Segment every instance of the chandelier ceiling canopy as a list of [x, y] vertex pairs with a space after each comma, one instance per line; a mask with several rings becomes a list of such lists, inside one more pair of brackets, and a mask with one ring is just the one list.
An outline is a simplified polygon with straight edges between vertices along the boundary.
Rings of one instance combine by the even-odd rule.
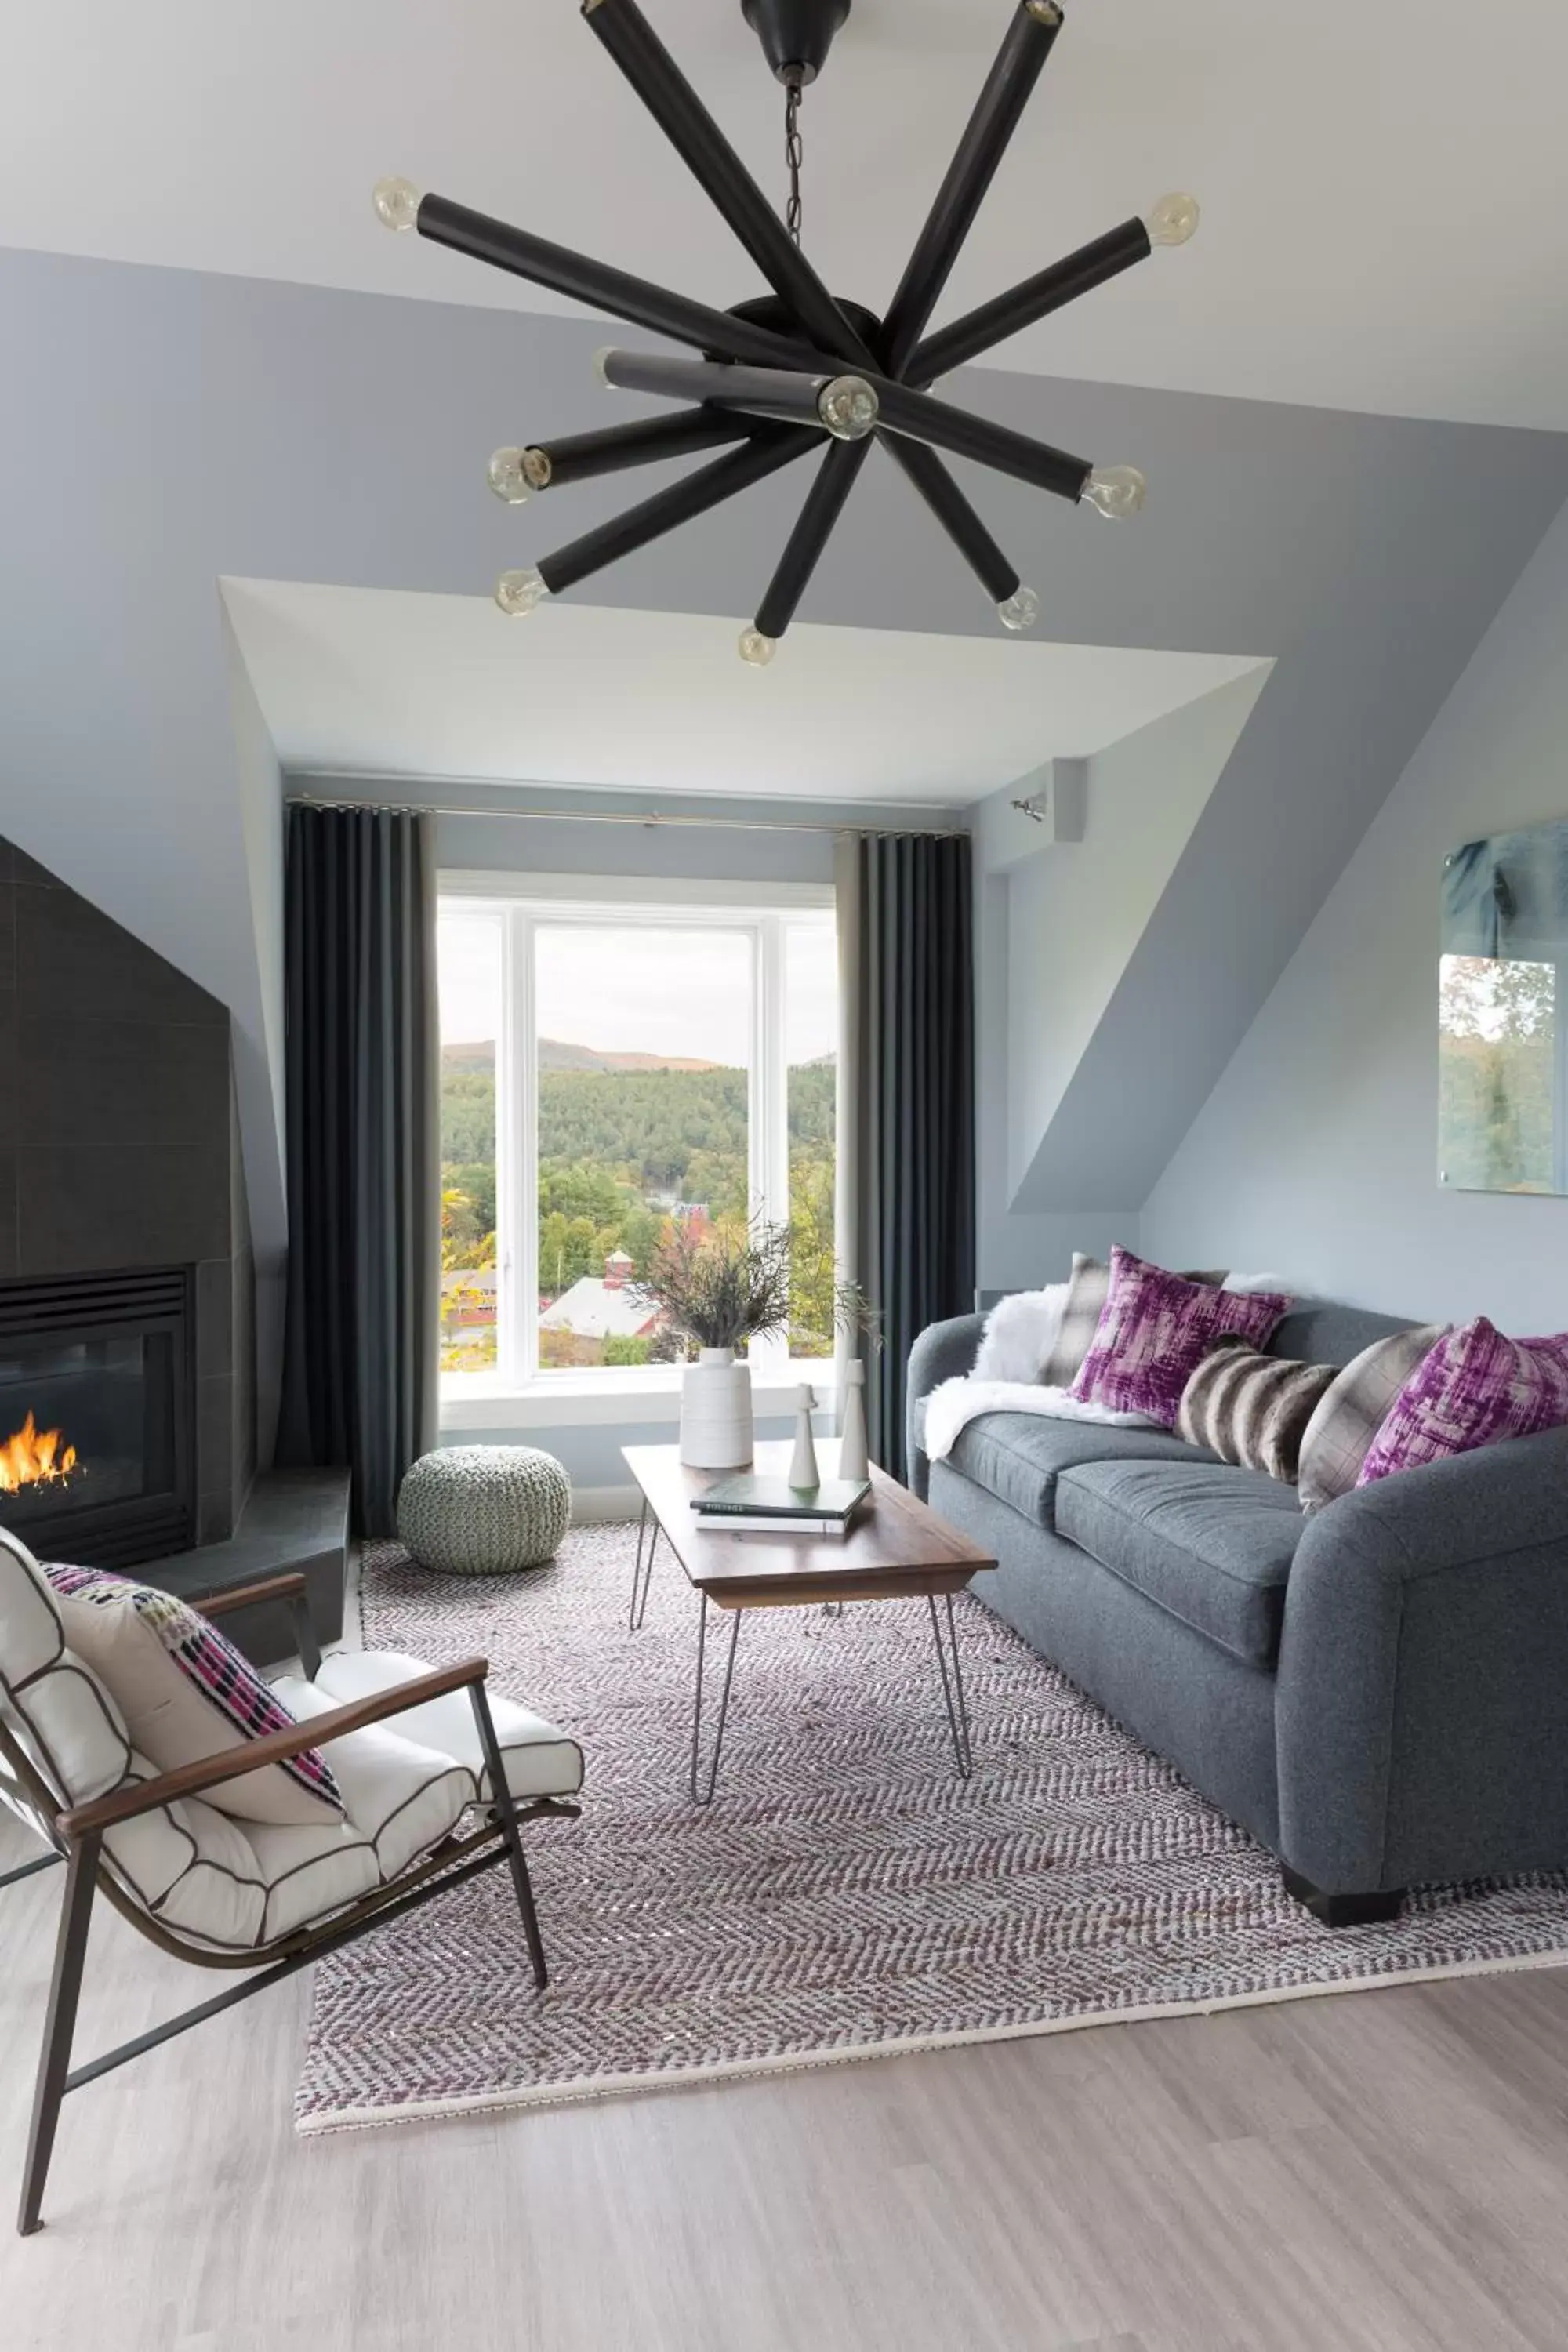
[[1147, 484], [1133, 466], [1103, 467], [931, 396], [935, 382], [1163, 247], [1185, 244], [1198, 226], [1196, 201], [1174, 194], [932, 334], [928, 323], [1064, 21], [1058, 0], [1017, 0], [994, 63], [886, 313], [832, 296], [801, 246], [801, 96], [821, 71], [851, 0], [741, 0], [784, 97], [789, 205], [781, 219], [634, 0], [581, 0], [585, 20], [761, 271], [773, 292], [720, 311], [393, 178], [376, 185], [374, 209], [389, 229], [411, 231], [694, 350], [695, 358], [605, 349], [595, 360], [602, 383], [681, 404], [654, 418], [497, 451], [489, 463], [489, 488], [509, 505], [584, 478], [665, 458], [721, 448], [726, 453], [526, 569], [503, 572], [494, 593], [502, 610], [518, 616], [814, 450], [826, 454], [739, 651], [754, 667], [771, 662], [874, 442], [885, 448], [948, 532], [1011, 631], [1030, 627], [1039, 606], [938, 453], [961, 456], [1116, 520], [1140, 510]]

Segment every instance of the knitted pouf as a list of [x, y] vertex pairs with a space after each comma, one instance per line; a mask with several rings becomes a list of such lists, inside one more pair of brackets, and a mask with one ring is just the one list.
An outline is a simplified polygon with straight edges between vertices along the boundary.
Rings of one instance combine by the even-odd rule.
[[477, 1445], [439, 1449], [416, 1461], [404, 1478], [397, 1502], [398, 1534], [410, 1555], [424, 1567], [447, 1573], [477, 1575], [522, 1570], [542, 1565], [554, 1555], [569, 1526], [571, 1495], [570, 1481], [562, 1465], [547, 1453], [525, 1446]]

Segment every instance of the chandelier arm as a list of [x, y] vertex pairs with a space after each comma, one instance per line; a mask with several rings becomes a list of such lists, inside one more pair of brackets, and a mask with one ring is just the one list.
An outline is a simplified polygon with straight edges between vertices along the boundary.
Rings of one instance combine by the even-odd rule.
[[826, 454], [755, 615], [754, 628], [763, 636], [775, 641], [785, 634], [828, 540], [858, 478], [872, 443], [868, 439], [851, 443], [835, 443]]
[[784, 430], [760, 436], [692, 473], [540, 561], [537, 568], [551, 593], [560, 593], [779, 470], [820, 444], [819, 436], [807, 430]]
[[1080, 499], [1092, 470], [1091, 462], [878, 376], [867, 378], [879, 398], [880, 425], [891, 433], [902, 435], [974, 461], [1073, 502]]
[[600, 353], [597, 365], [611, 388], [644, 393], [661, 397], [688, 399], [743, 410], [752, 415], [822, 426], [820, 405], [824, 392], [836, 380], [832, 373], [811, 374], [784, 370], [756, 368], [611, 349]]
[[922, 443], [891, 433], [878, 436], [971, 566], [992, 602], [1000, 605], [1016, 594], [1022, 583], [1018, 573], [936, 453]]
[[821, 362], [811, 347], [634, 277], [437, 195], [426, 194], [419, 204], [416, 225], [420, 236], [670, 339], [742, 362], [793, 369]]
[[786, 228], [713, 117], [709, 112], [635, 0], [583, 0], [583, 12], [589, 26], [775, 292], [790, 307], [805, 335], [842, 359], [869, 365], [871, 355], [805, 255], [793, 244]]
[[754, 436], [759, 428], [744, 413], [700, 406], [669, 415], [533, 445], [524, 454], [542, 461], [539, 468], [545, 478], [536, 488], [558, 488], [619, 470], [701, 451]]
[[998, 53], [888, 311], [882, 341], [888, 373], [901, 376], [936, 305], [1060, 30], [1063, 12], [1054, 0], [1019, 0]]
[[1134, 217], [1005, 293], [968, 313], [919, 344], [903, 373], [910, 384], [922, 386], [958, 367], [1150, 257], [1152, 247], [1143, 220]]

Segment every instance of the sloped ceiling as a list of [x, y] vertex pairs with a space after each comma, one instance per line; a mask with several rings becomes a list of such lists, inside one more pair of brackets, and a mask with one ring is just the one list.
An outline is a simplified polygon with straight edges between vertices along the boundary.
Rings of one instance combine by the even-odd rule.
[[[1163, 919], [1178, 869], [1266, 686], [1269, 666], [1263, 666], [1139, 730], [1089, 762], [1085, 838], [1044, 849], [1008, 876], [1007, 1066], [1008, 1196], [1025, 1213], [1096, 1203], [1107, 1209], [1136, 1210], [1142, 1201], [1142, 1152], [1130, 1155], [1120, 1118], [1103, 1108], [1092, 1136], [1082, 1138], [1084, 1083], [1110, 1103], [1131, 1105], [1141, 1144], [1146, 1132], [1149, 1067], [1169, 1038], [1168, 1016], [1158, 1021], [1131, 1065], [1107, 1050], [1100, 1037], [1141, 947]], [[1080, 1150], [1085, 1164], [1059, 1199], [1040, 1173], [1063, 1149]], [[1105, 1150], [1107, 1117], [1114, 1129], [1113, 1150]]]

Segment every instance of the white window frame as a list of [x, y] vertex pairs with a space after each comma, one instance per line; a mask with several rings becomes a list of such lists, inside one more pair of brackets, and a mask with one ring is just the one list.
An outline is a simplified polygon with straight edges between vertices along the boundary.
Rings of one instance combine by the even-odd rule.
[[[500, 1406], [523, 1401], [536, 1423], [626, 1419], [633, 1399], [638, 1417], [664, 1418], [659, 1402], [679, 1398], [679, 1366], [548, 1368], [539, 1367], [536, 941], [547, 927], [710, 929], [742, 934], [749, 940], [752, 985], [752, 1047], [748, 1095], [748, 1183], [752, 1214], [782, 1223], [787, 1215], [789, 1182], [785, 931], [804, 919], [833, 924], [836, 898], [831, 886], [694, 882], [652, 884], [640, 877], [500, 877], [492, 873], [443, 872], [438, 878], [438, 901], [500, 922], [501, 998], [497, 1042], [497, 1213], [498, 1216], [497, 1361], [495, 1371], [441, 1375], [441, 1425], [453, 1429], [494, 1428]], [[750, 1359], [761, 1402], [778, 1400], [808, 1373], [826, 1402], [833, 1369], [827, 1359], [792, 1359], [784, 1339], [753, 1346]]]

